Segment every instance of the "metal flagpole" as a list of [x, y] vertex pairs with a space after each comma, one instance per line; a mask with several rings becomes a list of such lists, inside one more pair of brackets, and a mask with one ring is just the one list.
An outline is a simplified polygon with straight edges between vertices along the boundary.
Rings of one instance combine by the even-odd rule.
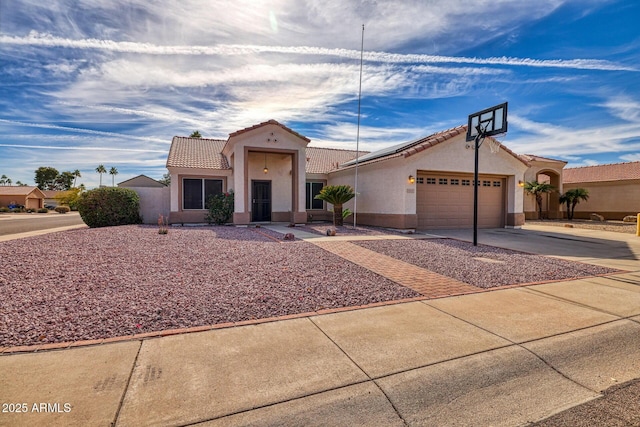
[[354, 193], [355, 191], [354, 201], [353, 224], [355, 229], [357, 222], [357, 206], [358, 184], [358, 173], [359, 151], [360, 118], [361, 114], [361, 104], [362, 82], [363, 58], [364, 34], [364, 30], [365, 28], [363, 23], [362, 27], [361, 48], [360, 69], [359, 84], [358, 103], [357, 126], [356, 149], [355, 177]]

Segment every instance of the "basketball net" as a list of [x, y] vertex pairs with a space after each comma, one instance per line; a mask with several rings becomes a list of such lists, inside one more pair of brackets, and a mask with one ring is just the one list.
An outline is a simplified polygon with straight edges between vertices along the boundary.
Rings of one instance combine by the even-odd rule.
[[488, 138], [489, 145], [491, 153], [494, 154], [498, 153], [500, 150], [501, 145], [502, 145], [500, 141], [497, 140], [497, 137], [505, 137], [507, 133], [503, 133], [503, 134], [496, 135], [492, 137]]

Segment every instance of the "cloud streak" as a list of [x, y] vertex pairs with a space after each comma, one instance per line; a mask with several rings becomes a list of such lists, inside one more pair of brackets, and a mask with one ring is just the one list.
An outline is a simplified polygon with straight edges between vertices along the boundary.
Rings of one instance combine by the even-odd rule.
[[[176, 46], [97, 39], [73, 39], [56, 37], [50, 34], [32, 31], [28, 36], [23, 37], [0, 35], [0, 44], [104, 50], [113, 52], [155, 55], [199, 55], [232, 56], [270, 53], [336, 57], [353, 60], [360, 59], [360, 51], [348, 49], [315, 47], [311, 46], [269, 46], [224, 44], [213, 46]], [[453, 63], [483, 65], [495, 65], [595, 70], [610, 71], [639, 71], [635, 68], [602, 60], [588, 59], [548, 59], [544, 60], [528, 58], [498, 57], [481, 58], [415, 54], [404, 54], [384, 52], [364, 52], [364, 61], [400, 64]]]

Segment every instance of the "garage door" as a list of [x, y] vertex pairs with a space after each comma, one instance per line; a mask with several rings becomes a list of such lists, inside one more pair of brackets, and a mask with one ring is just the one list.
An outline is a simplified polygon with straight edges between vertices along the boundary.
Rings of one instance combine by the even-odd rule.
[[[422, 229], [473, 228], [473, 175], [418, 173], [416, 181], [418, 228]], [[505, 217], [505, 178], [501, 177], [479, 175], [478, 228], [495, 228], [504, 227]]]

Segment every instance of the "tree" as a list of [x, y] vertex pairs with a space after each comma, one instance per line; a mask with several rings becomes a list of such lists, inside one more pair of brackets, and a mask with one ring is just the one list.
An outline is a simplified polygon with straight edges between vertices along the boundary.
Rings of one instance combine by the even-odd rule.
[[355, 197], [355, 193], [350, 185], [331, 185], [323, 187], [319, 194], [315, 195], [315, 199], [322, 200], [333, 205], [333, 220], [334, 226], [343, 226], [343, 217], [342, 212], [343, 208], [343, 204]]
[[74, 178], [73, 173], [69, 171], [65, 171], [60, 174], [56, 177], [54, 188], [49, 188], [53, 190], [58, 190], [65, 191], [71, 189]]
[[575, 207], [581, 201], [587, 201], [589, 198], [589, 193], [587, 189], [581, 188], [576, 188], [574, 189], [567, 190], [564, 194], [560, 196], [560, 203], [566, 204], [567, 208], [567, 215], [569, 220], [573, 220]]
[[192, 132], [190, 136], [192, 138], [202, 138], [202, 136], [198, 130], [197, 130], [193, 132]]
[[73, 181], [73, 185], [74, 189], [76, 187], [77, 179], [77, 178], [81, 177], [81, 173], [79, 169], [77, 169], [73, 171], [74, 180]]
[[99, 186], [102, 187], [102, 174], [107, 173], [107, 171], [103, 164], [100, 164], [95, 170], [96, 172], [100, 174], [100, 181]]
[[159, 180], [157, 180], [167, 186], [169, 186], [171, 183], [171, 177], [169, 173], [165, 173], [164, 175], [163, 173], [163, 178]]
[[52, 167], [39, 167], [35, 172], [35, 178], [34, 180], [37, 186], [41, 190], [52, 190], [56, 189], [56, 179], [58, 178], [59, 174], [58, 170]]
[[17, 186], [27, 186], [27, 184], [22, 183], [19, 179], [16, 183]]
[[541, 183], [537, 181], [532, 181], [524, 183], [524, 191], [534, 196], [535, 197], [538, 209], [538, 218], [542, 220], [542, 194], [549, 193], [555, 189], [551, 184], [547, 183]]
[[0, 176], [0, 185], [6, 185], [7, 179], [8, 179], [6, 175], [2, 174], [4, 175]]
[[9, 184], [9, 187], [12, 183], [12, 180], [10, 178], [6, 178], [6, 182], [8, 186]]
[[112, 175], [112, 186], [115, 187], [115, 177], [118, 173], [118, 171], [116, 167], [111, 167], [108, 173]]

